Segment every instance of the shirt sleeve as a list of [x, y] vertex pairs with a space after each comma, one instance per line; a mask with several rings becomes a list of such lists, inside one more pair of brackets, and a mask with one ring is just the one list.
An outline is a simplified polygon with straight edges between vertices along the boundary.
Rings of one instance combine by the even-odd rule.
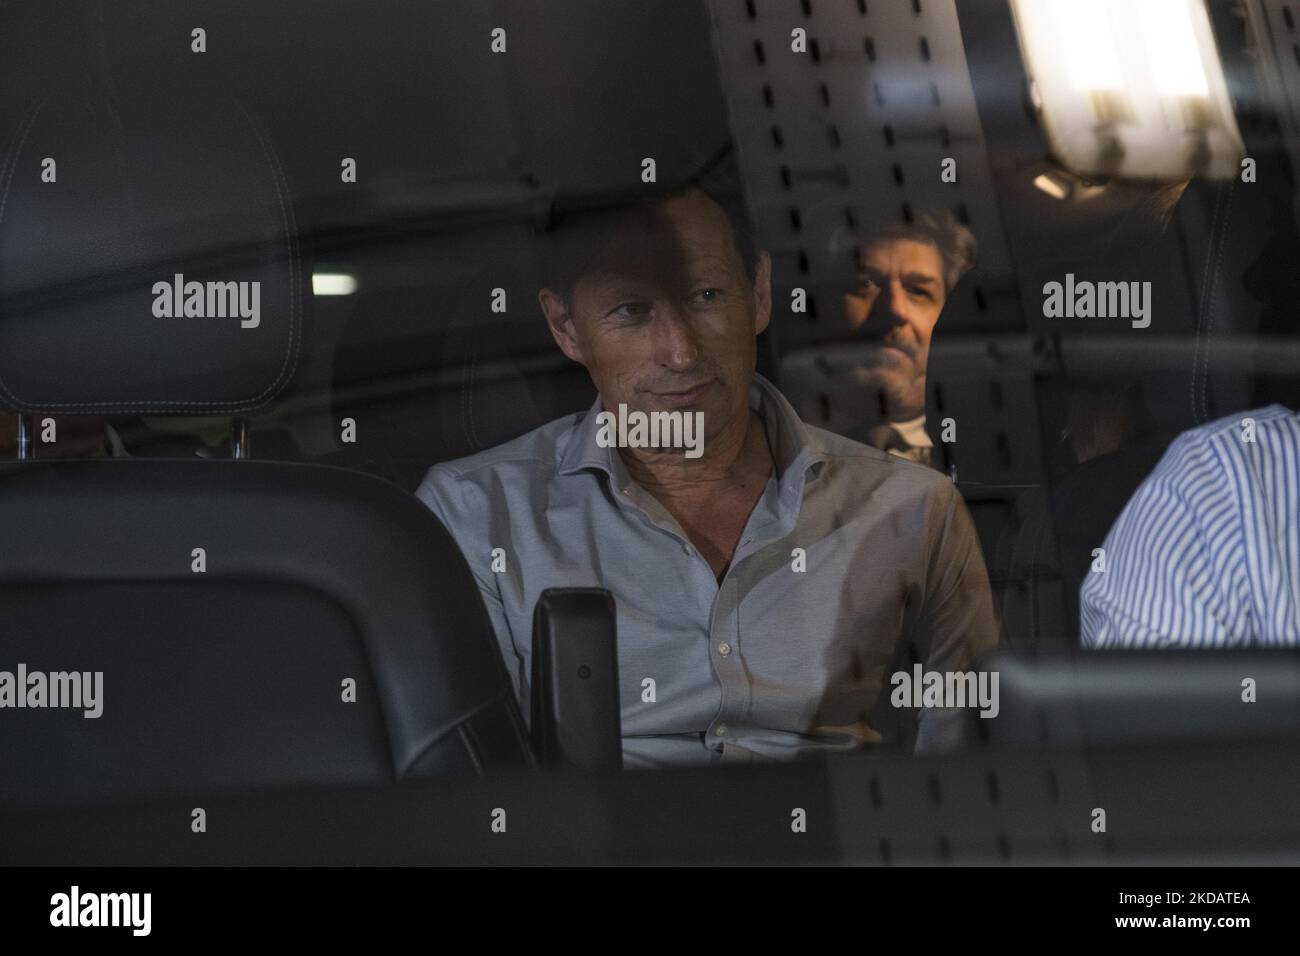
[[528, 682], [523, 659], [516, 650], [499, 588], [498, 575], [491, 571], [491, 556], [485, 545], [490, 539], [487, 514], [469, 506], [462, 491], [463, 481], [453, 470], [436, 464], [428, 472], [415, 494], [435, 514], [452, 535], [465, 558], [477, 585], [525, 721], [529, 722]]
[[1234, 501], [1232, 476], [1215, 454], [1213, 446], [1198, 432], [1180, 435], [1126, 505], [1110, 531], [1080, 589], [1080, 643], [1089, 648], [1227, 645], [1243, 643], [1248, 602], [1241, 598], [1244, 581], [1238, 502]]
[[[996, 648], [999, 639], [988, 576], [976, 530], [960, 494], [950, 482], [944, 482], [946, 500], [940, 503], [943, 514], [937, 542], [931, 547], [925, 601], [919, 621], [925, 671], [966, 672], [975, 660]], [[960, 746], [969, 714], [958, 708], [924, 708], [919, 715], [915, 753], [943, 752]]]

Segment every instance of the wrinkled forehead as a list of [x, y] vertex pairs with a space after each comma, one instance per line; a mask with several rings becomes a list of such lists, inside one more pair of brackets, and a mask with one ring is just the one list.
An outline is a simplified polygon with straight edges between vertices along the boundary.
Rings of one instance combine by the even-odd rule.
[[921, 273], [942, 282], [944, 275], [942, 255], [935, 245], [921, 240], [902, 238], [888, 238], [879, 240], [869, 240], [859, 247], [858, 258], [859, 266], [885, 273]]
[[730, 223], [722, 209], [702, 194], [689, 194], [646, 209], [633, 211], [624, 219], [584, 273], [582, 281], [593, 285], [622, 280], [643, 282], [673, 288], [709, 277], [732, 277], [744, 271], [733, 237]]

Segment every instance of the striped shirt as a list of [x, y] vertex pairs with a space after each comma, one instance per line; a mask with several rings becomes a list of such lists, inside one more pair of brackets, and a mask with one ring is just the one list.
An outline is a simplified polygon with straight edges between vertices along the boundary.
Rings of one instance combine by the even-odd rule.
[[1300, 416], [1278, 404], [1237, 414], [1181, 434], [1134, 495], [1104, 540], [1104, 573], [1098, 555], [1080, 590], [1082, 645], [1089, 647], [1222, 647], [1300, 645]]

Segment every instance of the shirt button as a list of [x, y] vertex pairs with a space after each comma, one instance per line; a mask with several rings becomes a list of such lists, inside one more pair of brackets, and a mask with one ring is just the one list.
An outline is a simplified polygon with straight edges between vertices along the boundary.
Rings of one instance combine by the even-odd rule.
[[721, 724], [716, 727], [715, 732], [716, 736], [725, 736], [728, 730], [727, 725]]
[[683, 543], [683, 549], [684, 553], [689, 556], [694, 554], [694, 549], [691, 544], [687, 543]]
[[731, 652], [732, 649], [730, 644], [726, 642], [723, 642], [718, 645], [718, 653], [722, 656], [728, 656]]

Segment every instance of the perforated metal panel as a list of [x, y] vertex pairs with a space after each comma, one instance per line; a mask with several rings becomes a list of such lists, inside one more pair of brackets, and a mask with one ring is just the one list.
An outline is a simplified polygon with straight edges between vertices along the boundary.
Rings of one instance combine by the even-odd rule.
[[861, 771], [829, 763], [836, 820], [847, 857], [857, 864], [933, 865], [951, 863], [1104, 863], [1111, 841], [1090, 832], [1084, 823], [1097, 803], [1097, 793], [1086, 762], [1077, 752], [1043, 753], [1032, 763], [1021, 755], [968, 753], [959, 760], [914, 759], [873, 777], [861, 788]]
[[[1269, 92], [1278, 122], [1283, 134], [1294, 170], [1300, 172], [1300, 3], [1295, 0], [1245, 0], [1244, 5], [1255, 41], [1255, 53], [1262, 77]], [[1292, 196], [1300, 213], [1300, 194]]]
[[[712, 0], [721, 71], [759, 237], [773, 254], [776, 279], [786, 290], [842, 278], [851, 266], [849, 236], [873, 227], [906, 222], [920, 209], [949, 210], [975, 232], [981, 244], [979, 271], [961, 284], [945, 318], [961, 328], [991, 328], [1019, 323], [1016, 315], [1000, 323], [988, 308], [988, 289], [976, 300], [976, 286], [1008, 275], [1008, 259], [994, 198], [953, 0], [896, 0], [871, 3], [843, 0]], [[838, 333], [828, 303], [792, 318], [781, 331], [781, 341], [790, 346]], [[957, 161], [957, 182], [941, 182], [942, 160], [951, 157]], [[792, 33], [797, 27], [807, 31], [808, 53], [792, 52]]]
[[[942, 416], [957, 418], [958, 443], [937, 450], [940, 467], [957, 466], [960, 477], [986, 484], [1036, 483], [1043, 473], [1041, 444], [1031, 380], [1040, 356], [1006, 337], [1024, 328], [953, 0], [711, 0], [721, 75], [760, 244], [773, 254], [774, 320], [784, 389], [805, 420], [862, 440], [851, 427], [857, 411], [839, 384], [852, 353], [833, 341], [845, 335], [836, 298], [853, 266], [851, 237], [910, 220], [919, 210], [950, 211], [971, 229], [979, 243], [979, 265], [953, 290], [935, 334], [928, 385], [932, 432]], [[806, 315], [791, 311], [791, 290], [799, 286], [810, 294]], [[792, 30], [806, 30], [807, 53], [792, 50]], [[957, 160], [957, 182], [942, 181], [944, 159]]]

